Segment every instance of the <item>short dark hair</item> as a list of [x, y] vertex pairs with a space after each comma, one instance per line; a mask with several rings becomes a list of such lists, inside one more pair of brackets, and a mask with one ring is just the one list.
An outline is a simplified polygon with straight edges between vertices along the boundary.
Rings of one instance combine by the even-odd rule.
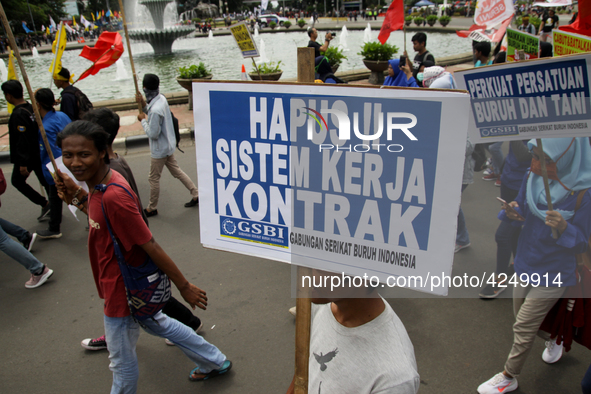
[[486, 41], [481, 41], [483, 42], [479, 42], [474, 45], [474, 50], [479, 52], [484, 56], [488, 57], [490, 54], [491, 50], [491, 46], [490, 42]]
[[70, 77], [70, 73], [68, 69], [63, 67], [62, 67], [59, 73], [57, 74], [65, 78], [69, 81]]
[[23, 98], [23, 88], [21, 83], [17, 80], [11, 80], [4, 82], [1, 86], [1, 88], [4, 94], [9, 94], [13, 96], [14, 98], [19, 99]]
[[98, 125], [102, 127], [103, 130], [109, 134], [109, 138], [107, 142], [109, 146], [112, 144], [118, 133], [120, 125], [120, 118], [118, 114], [108, 108], [99, 108], [91, 110], [84, 115], [83, 120], [89, 121]]
[[106, 164], [110, 163], [108, 154], [107, 153], [107, 142], [109, 138], [109, 134], [103, 130], [103, 128], [97, 124], [86, 120], [77, 120], [67, 125], [57, 136], [57, 145], [61, 150], [63, 141], [67, 138], [74, 135], [79, 135], [89, 140], [93, 141], [96, 149], [100, 152], [104, 151], [105, 155], [104, 160]]
[[307, 32], [309, 37], [311, 37], [312, 34], [314, 29], [315, 28], [312, 27], [308, 28]]
[[505, 63], [506, 61], [506, 52], [504, 51], [502, 51], [498, 53], [493, 62], [493, 64]]
[[159, 78], [157, 75], [153, 74], [145, 74], [143, 80], [143, 87], [144, 87], [150, 90], [157, 90], [159, 87]]
[[548, 57], [552, 57], [552, 55], [553, 47], [551, 43], [547, 42], [540, 41], [540, 58]]
[[46, 88], [41, 88], [35, 92], [35, 99], [37, 103], [47, 111], [55, 111], [54, 107], [55, 103], [55, 97], [53, 93], [50, 89]]
[[419, 32], [414, 35], [411, 40], [413, 42], [417, 42], [422, 43], [426, 45], [427, 40], [427, 36], [425, 33]]

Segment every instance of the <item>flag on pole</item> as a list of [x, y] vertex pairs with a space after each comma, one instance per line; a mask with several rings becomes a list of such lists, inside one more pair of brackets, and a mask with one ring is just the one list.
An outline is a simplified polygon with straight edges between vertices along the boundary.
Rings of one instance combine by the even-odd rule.
[[56, 34], [56, 36], [52, 46], [52, 51], [55, 55], [53, 60], [50, 66], [49, 71], [53, 76], [55, 78], [62, 68], [61, 58], [65, 49], [67, 42], [66, 26], [67, 25], [63, 24], [60, 30]]
[[404, 4], [403, 0], [393, 0], [390, 5], [388, 9], [384, 20], [378, 36], [378, 40], [383, 44], [387, 41], [392, 31], [401, 30], [404, 26]]
[[101, 16], [99, 11], [97, 11], [96, 16], [97, 19], [100, 19]]
[[48, 26], [46, 29], [46, 34], [49, 36], [51, 33], [50, 29]]
[[78, 81], [83, 79], [90, 75], [96, 75], [101, 69], [106, 68], [115, 63], [121, 56], [124, 51], [124, 48], [121, 35], [116, 32], [103, 32], [99, 37], [93, 48], [86, 46], [83, 49], [80, 55], [81, 56], [95, 63], [78, 78]]
[[24, 21], [22, 21], [22, 26], [25, 31], [25, 33], [33, 33], [33, 31], [28, 28], [26, 22]]
[[75, 17], [73, 16], [72, 15], [73, 25], [74, 26], [75, 26], [76, 28], [77, 24], [75, 20]]
[[54, 21], [51, 16], [49, 16], [49, 20], [51, 29], [51, 31], [56, 31], [57, 27], [56, 23]]
[[94, 13], [91, 13], [91, 15], [94, 23], [95, 20], [95, 16]]
[[42, 24], [41, 29], [42, 32], [45, 31], [45, 26], [43, 25]]
[[[15, 59], [13, 51], [11, 49], [9, 57], [8, 66], [7, 80], [18, 80], [18, 78], [15, 67]], [[9, 114], [11, 114], [15, 106], [9, 103], [7, 103], [7, 110]]]
[[106, 17], [110, 17], [111, 15], [111, 11], [109, 10], [107, 10]]
[[86, 28], [90, 28], [88, 27], [92, 24], [82, 15], [80, 17], [80, 21], [85, 27]]
[[103, 9], [102, 11], [102, 17], [106, 16], [105, 15], [105, 11]]

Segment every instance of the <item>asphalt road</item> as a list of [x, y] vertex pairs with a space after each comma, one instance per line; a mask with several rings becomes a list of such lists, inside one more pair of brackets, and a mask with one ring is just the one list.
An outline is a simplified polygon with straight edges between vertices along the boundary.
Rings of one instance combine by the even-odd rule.
[[[226, 376], [199, 383], [190, 382], [187, 378], [192, 365], [179, 350], [165, 345], [162, 339], [142, 333], [137, 346], [140, 370], [139, 393], [283, 393], [293, 377], [294, 357], [294, 319], [287, 310], [295, 304], [290, 291], [291, 268], [286, 264], [202, 248], [199, 239], [198, 209], [182, 207], [190, 198], [189, 193], [165, 171], [162, 181], [159, 215], [149, 221], [155, 237], [176, 262], [190, 281], [208, 292], [209, 310], [196, 312], [204, 322], [204, 337], [219, 347], [234, 363], [234, 369]], [[1, 356], [0, 393], [105, 393], [109, 391], [112, 377], [106, 351], [90, 352], [80, 347], [81, 339], [102, 335], [102, 306], [93, 281], [87, 255], [87, 234], [83, 222], [78, 222], [64, 209], [61, 240], [37, 241], [33, 253], [56, 272], [48, 283], [37, 289], [25, 289], [28, 271], [1, 253], [0, 304], [1, 308], [0, 341]], [[414, 345], [422, 384], [420, 394], [474, 393], [479, 384], [501, 371], [511, 345], [513, 316], [511, 300], [507, 298], [485, 301], [475, 298], [479, 289], [452, 289], [448, 298], [398, 298], [388, 300], [405, 325]], [[455, 256], [454, 275], [494, 270], [496, 248], [494, 233], [498, 224], [496, 219], [498, 187], [478, 179], [463, 193], [463, 204], [472, 245]], [[588, 351], [578, 344], [555, 365], [547, 365], [540, 358], [545, 344], [538, 338], [520, 379], [518, 394], [580, 393], [580, 382], [590, 360]], [[43, 229], [45, 225], [35, 221], [40, 210], [10, 186], [2, 198], [2, 217], [31, 230]], [[150, 157], [147, 151], [137, 150], [125, 156], [135, 174], [141, 195], [146, 201], [149, 189], [147, 178]], [[195, 153], [189, 146], [185, 153], [176, 155], [181, 166], [192, 178], [196, 178]], [[2, 165], [6, 178], [10, 180], [11, 166]]]

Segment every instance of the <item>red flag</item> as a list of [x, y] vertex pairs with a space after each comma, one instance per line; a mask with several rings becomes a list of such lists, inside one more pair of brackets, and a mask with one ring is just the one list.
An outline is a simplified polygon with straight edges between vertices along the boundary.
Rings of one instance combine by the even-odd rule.
[[102, 69], [108, 67], [116, 62], [121, 56], [124, 50], [121, 34], [114, 32], [103, 32], [96, 42], [94, 47], [85, 46], [80, 55], [81, 56], [95, 63], [81, 75], [78, 80], [82, 80], [88, 76], [97, 74]]
[[390, 5], [388, 9], [379, 34], [378, 39], [383, 45], [389, 37], [391, 32], [397, 30], [403, 29], [404, 25], [404, 7], [403, 0], [393, 0]]
[[575, 33], [587, 36], [591, 36], [591, 0], [580, 0], [578, 5], [579, 11], [576, 21], [569, 25], [561, 26], [557, 29], [568, 32]]

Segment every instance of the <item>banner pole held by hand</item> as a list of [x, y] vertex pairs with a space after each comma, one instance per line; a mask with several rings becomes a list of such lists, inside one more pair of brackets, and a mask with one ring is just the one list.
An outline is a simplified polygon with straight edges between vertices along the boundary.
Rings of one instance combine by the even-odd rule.
[[[551, 198], [549, 184], [545, 157], [541, 157], [540, 158], [541, 168], [544, 185], [545, 190], [548, 209], [549, 211], [553, 211], [553, 206]], [[542, 142], [541, 138], [536, 139], [537, 146], [541, 152], [542, 156], [544, 155]], [[559, 235], [558, 230], [552, 227], [552, 235], [554, 239], [558, 239]]]

